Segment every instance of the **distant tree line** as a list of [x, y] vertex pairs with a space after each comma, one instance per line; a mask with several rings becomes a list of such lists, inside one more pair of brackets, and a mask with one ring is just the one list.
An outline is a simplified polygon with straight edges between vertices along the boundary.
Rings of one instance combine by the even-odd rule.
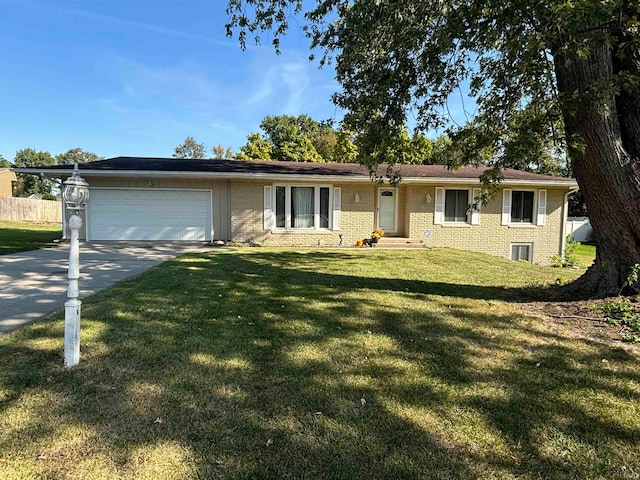
[[[179, 159], [207, 159], [206, 149], [204, 143], [198, 143], [194, 138], [189, 136], [185, 140], [184, 142], [176, 147], [172, 156]], [[211, 159], [234, 159], [234, 153], [230, 146], [226, 148], [220, 144], [216, 146], [212, 147], [212, 156], [208, 157]]]
[[[14, 158], [13, 162], [10, 162], [0, 155], [0, 168], [23, 167], [49, 166], [56, 165], [70, 165], [76, 163], [84, 163], [99, 160], [103, 158], [92, 152], [85, 151], [81, 148], [73, 148], [63, 153], [54, 156], [46, 151], [37, 151], [31, 148], [26, 148], [17, 151]], [[52, 189], [55, 189], [55, 182], [47, 178], [29, 174], [22, 174], [18, 173], [14, 195], [20, 197], [28, 197], [32, 195], [38, 196], [44, 199], [56, 199], [52, 193]]]
[[[341, 123], [336, 127], [332, 121], [317, 121], [306, 114], [295, 116], [288, 115], [266, 116], [259, 125], [260, 131], [247, 135], [247, 143], [235, 154], [231, 148], [226, 148], [221, 145], [212, 148], [212, 159], [231, 159], [269, 161], [274, 160], [300, 162], [346, 163], [364, 163], [360, 151], [366, 139], [347, 129]], [[385, 158], [395, 158], [395, 163], [414, 164], [436, 164], [445, 163], [444, 153], [450, 141], [444, 136], [432, 140], [416, 131], [410, 136], [408, 128], [404, 128], [402, 138], [386, 151], [377, 153], [382, 163], [386, 163]], [[207, 155], [205, 145], [196, 141], [193, 137], [187, 137], [184, 142], [176, 147], [173, 154], [174, 158], [206, 159]]]
[[[261, 161], [323, 162], [327, 163], [398, 164], [486, 165], [491, 166], [496, 156], [514, 158], [513, 162], [505, 162], [505, 167], [546, 175], [559, 176], [572, 176], [563, 151], [556, 146], [551, 138], [532, 140], [527, 136], [527, 117], [523, 115], [513, 122], [508, 135], [514, 140], [505, 151], [488, 148], [483, 151], [484, 162], [478, 162], [477, 155], [472, 155], [469, 151], [476, 142], [476, 138], [457, 138], [455, 143], [445, 134], [432, 140], [416, 130], [411, 134], [406, 126], [399, 129], [392, 142], [381, 142], [370, 133], [360, 134], [349, 130], [341, 123], [336, 126], [332, 121], [317, 121], [306, 114], [296, 116], [286, 115], [266, 116], [259, 125], [260, 131], [251, 133], [247, 137], [247, 143], [241, 147], [237, 153], [220, 145], [213, 147], [211, 159], [231, 159]], [[176, 147], [173, 157], [206, 159], [205, 145], [188, 136], [184, 143]], [[586, 215], [582, 194], [578, 192], [570, 197], [570, 215]], [[527, 162], [520, 161], [520, 153], [514, 145], [535, 143], [537, 153]]]

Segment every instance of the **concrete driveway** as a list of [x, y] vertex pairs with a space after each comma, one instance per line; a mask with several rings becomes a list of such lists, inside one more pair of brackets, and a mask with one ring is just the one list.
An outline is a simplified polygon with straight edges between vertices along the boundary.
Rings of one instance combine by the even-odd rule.
[[[55, 248], [35, 250], [0, 256], [0, 336], [37, 320], [63, 307], [66, 298], [69, 245], [65, 244]], [[139, 274], [154, 266], [187, 252], [207, 249], [202, 243], [166, 242], [159, 243], [137, 242], [124, 244], [120, 242], [94, 242], [80, 244], [80, 276], [79, 283], [81, 300], [120, 281]]]

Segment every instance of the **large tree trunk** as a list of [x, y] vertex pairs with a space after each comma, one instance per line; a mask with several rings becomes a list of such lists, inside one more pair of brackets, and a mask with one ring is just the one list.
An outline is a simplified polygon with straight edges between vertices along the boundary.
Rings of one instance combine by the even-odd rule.
[[[568, 49], [556, 51], [554, 57], [557, 82], [562, 101], [569, 152], [573, 172], [584, 195], [596, 242], [596, 261], [583, 276], [568, 286], [566, 290], [575, 295], [599, 298], [618, 294], [628, 276], [633, 265], [640, 262], [640, 90], [637, 84], [632, 88], [623, 88], [616, 93], [610, 88], [614, 75], [623, 70], [640, 74], [638, 49], [621, 56], [615, 46], [597, 45], [592, 44], [585, 59]], [[626, 32], [621, 31], [616, 34], [622, 41]], [[637, 292], [639, 287], [637, 282], [630, 290]], [[597, 101], [592, 95], [600, 95]]]

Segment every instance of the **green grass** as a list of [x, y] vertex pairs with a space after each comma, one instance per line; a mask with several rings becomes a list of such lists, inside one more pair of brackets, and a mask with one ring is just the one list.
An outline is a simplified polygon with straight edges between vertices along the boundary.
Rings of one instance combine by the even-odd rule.
[[574, 255], [581, 265], [588, 267], [594, 262], [596, 253], [596, 249], [595, 244], [589, 243], [581, 243], [577, 248]]
[[0, 219], [0, 255], [24, 251], [32, 250], [40, 248], [54, 246], [52, 240], [61, 238], [62, 230], [60, 224], [6, 221]]
[[0, 339], [0, 478], [179, 479], [481, 479], [636, 478], [640, 473], [640, 367], [638, 355], [562, 324], [523, 313], [513, 302], [527, 293], [529, 285], [554, 281], [559, 270], [444, 249], [414, 251], [241, 249], [181, 257], [84, 301], [81, 364], [72, 370], [62, 368], [63, 319], [61, 314]]

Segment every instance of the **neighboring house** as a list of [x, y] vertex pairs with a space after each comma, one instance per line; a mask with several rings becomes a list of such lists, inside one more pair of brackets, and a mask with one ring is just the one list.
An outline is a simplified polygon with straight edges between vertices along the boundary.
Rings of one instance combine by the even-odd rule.
[[17, 181], [16, 174], [12, 171], [6, 168], [0, 168], [0, 197], [9, 197], [13, 196], [13, 182]]
[[[382, 228], [387, 236], [396, 236], [415, 241], [425, 240], [428, 246], [445, 246], [549, 265], [551, 256], [561, 254], [564, 248], [568, 193], [578, 188], [574, 179], [546, 176], [506, 169], [499, 192], [489, 204], [470, 211], [469, 206], [480, 192], [479, 175], [486, 169], [466, 167], [453, 171], [439, 165], [398, 165], [394, 167], [403, 178], [397, 186], [372, 182], [366, 168], [356, 164], [330, 164], [283, 162], [250, 162], [234, 160], [196, 160], [119, 157], [79, 165], [80, 173], [90, 184], [90, 198], [86, 213], [86, 239], [92, 240], [229, 240], [267, 245], [338, 246], [341, 234], [347, 247], [368, 236], [374, 228]], [[71, 174], [71, 166], [20, 169], [16, 171], [60, 177]]]

